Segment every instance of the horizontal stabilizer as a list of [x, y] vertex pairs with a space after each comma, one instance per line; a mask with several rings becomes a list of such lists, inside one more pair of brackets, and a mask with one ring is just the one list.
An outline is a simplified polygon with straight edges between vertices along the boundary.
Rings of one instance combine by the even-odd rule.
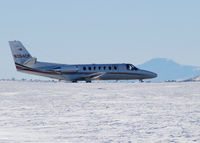
[[38, 58], [33, 57], [29, 59], [22, 64], [25, 66], [30, 66], [36, 63], [37, 59]]

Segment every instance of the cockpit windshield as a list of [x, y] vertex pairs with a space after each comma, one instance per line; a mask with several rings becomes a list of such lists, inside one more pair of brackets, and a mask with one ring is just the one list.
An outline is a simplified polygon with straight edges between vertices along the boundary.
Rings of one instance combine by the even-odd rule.
[[127, 64], [127, 70], [138, 70], [138, 68], [131, 64]]

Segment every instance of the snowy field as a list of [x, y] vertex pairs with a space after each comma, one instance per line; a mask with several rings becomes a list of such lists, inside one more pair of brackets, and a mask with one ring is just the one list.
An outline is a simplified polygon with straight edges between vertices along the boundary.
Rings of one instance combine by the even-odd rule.
[[200, 83], [94, 83], [90, 84], [82, 83], [49, 83], [10, 81], [0, 81], [0, 143], [166, 143], [170, 142], [177, 143], [200, 143]]

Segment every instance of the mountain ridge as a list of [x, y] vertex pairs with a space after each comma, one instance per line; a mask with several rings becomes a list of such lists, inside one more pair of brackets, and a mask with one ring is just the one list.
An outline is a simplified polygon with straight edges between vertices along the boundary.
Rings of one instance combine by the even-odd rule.
[[200, 75], [189, 79], [183, 80], [185, 82], [200, 82]]
[[139, 68], [149, 70], [158, 74], [158, 77], [154, 79], [150, 80], [153, 81], [160, 81], [177, 80], [183, 80], [188, 79], [192, 77], [196, 77], [200, 75], [200, 67], [196, 66], [184, 65], [182, 65], [170, 59], [164, 58], [154, 58], [140, 65], [138, 65]]

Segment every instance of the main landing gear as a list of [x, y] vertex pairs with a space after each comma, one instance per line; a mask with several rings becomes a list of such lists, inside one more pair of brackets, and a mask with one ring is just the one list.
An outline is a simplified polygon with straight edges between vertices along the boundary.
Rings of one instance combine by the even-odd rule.
[[144, 82], [143, 79], [138, 80], [142, 83]]
[[[91, 80], [87, 80], [84, 82], [88, 83], [91, 83]], [[72, 83], [77, 83], [77, 80], [73, 80]]]
[[72, 83], [77, 83], [77, 80], [73, 80]]

